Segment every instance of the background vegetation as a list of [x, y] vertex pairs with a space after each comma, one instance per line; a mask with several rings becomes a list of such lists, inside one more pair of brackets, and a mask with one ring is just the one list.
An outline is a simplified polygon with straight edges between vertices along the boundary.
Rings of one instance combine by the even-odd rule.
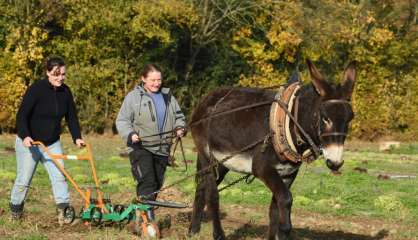
[[46, 56], [53, 54], [65, 57], [68, 67], [67, 83], [73, 90], [84, 131], [101, 133], [112, 130], [115, 117], [126, 93], [138, 82], [138, 74], [144, 63], [157, 62], [164, 68], [164, 84], [172, 88], [185, 111], [190, 113], [203, 94], [220, 85], [269, 86], [284, 83], [292, 71], [300, 65], [304, 82], [308, 82], [309, 77], [303, 63], [306, 58], [311, 58], [331, 81], [338, 81], [345, 65], [352, 60], [358, 61], [358, 77], [353, 100], [356, 116], [352, 126], [352, 136], [368, 139], [374, 139], [386, 135], [400, 136], [404, 139], [412, 139], [418, 132], [418, 104], [418, 32], [417, 22], [418, 2], [414, 0], [301, 0], [291, 1], [257, 0], [154, 0], [148, 1], [130, 0], [1, 0], [0, 8], [0, 132], [14, 132], [15, 114], [27, 86], [43, 76], [42, 63]]

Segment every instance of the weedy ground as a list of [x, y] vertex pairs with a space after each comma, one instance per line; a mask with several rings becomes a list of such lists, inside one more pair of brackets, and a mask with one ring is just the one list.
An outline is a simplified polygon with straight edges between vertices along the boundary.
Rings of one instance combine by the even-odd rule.
[[[292, 239], [343, 239], [373, 240], [384, 239], [418, 239], [418, 143], [402, 143], [400, 148], [379, 152], [376, 143], [349, 141], [346, 145], [345, 162], [340, 175], [332, 175], [321, 159], [309, 164], [303, 164], [292, 187], [294, 201], [292, 215], [293, 226]], [[14, 149], [14, 135], [0, 135], [0, 239], [137, 239], [128, 226], [121, 229], [115, 225], [107, 225], [100, 227], [93, 227], [80, 222], [70, 225], [59, 227], [56, 220], [54, 203], [47, 173], [42, 165], [38, 165], [25, 205], [25, 219], [21, 222], [12, 222], [9, 218], [10, 213], [8, 207], [10, 191], [14, 181], [16, 168]], [[260, 181], [256, 180], [250, 184], [241, 182], [220, 192], [222, 223], [228, 239], [265, 239], [268, 222], [268, 210], [271, 194]], [[102, 184], [102, 189], [114, 204], [129, 204], [135, 196], [135, 183], [131, 175], [129, 160], [125, 155], [126, 148], [118, 136], [98, 136], [90, 135], [85, 138], [92, 145], [98, 176]], [[204, 218], [201, 233], [191, 238], [186, 236], [192, 208], [180, 209], [159, 208], [156, 212], [163, 239], [211, 239], [211, 223], [208, 217]], [[190, 138], [184, 138], [184, 144], [188, 165], [187, 172], [179, 150], [176, 155], [177, 168], [168, 168], [165, 186], [195, 172], [196, 153]], [[177, 185], [164, 191], [159, 195], [159, 199], [184, 203], [192, 205], [195, 184], [194, 178], [190, 177]], [[87, 187], [92, 185], [91, 173], [87, 163], [79, 161], [66, 161], [66, 168], [80, 186]], [[74, 147], [69, 137], [65, 135], [62, 140], [65, 154], [78, 154], [84, 151]], [[72, 202], [78, 212], [83, 201], [70, 185]], [[223, 187], [241, 176], [232, 172], [219, 187]]]

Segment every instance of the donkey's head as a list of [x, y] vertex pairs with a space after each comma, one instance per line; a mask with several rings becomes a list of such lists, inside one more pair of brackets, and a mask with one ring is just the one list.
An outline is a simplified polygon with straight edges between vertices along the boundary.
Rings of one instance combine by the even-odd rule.
[[318, 136], [323, 152], [326, 164], [331, 170], [338, 170], [343, 164], [343, 146], [348, 130], [349, 123], [354, 117], [350, 101], [355, 81], [355, 75], [356, 75], [354, 63], [350, 63], [344, 73], [342, 83], [343, 84], [335, 86], [326, 82], [322, 75], [309, 60], [307, 62], [313, 85], [320, 97], [319, 105], [317, 110], [319, 118], [318, 119]]

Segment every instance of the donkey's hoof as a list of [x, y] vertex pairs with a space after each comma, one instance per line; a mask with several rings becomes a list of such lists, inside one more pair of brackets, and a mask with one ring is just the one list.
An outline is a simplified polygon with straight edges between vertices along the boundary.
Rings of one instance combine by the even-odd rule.
[[194, 235], [198, 234], [200, 231], [200, 227], [189, 227], [188, 233], [188, 237], [192, 237]]
[[278, 230], [279, 234], [282, 233], [284, 235], [288, 236], [290, 233], [292, 229], [292, 224], [290, 220], [290, 218], [289, 216], [289, 221], [287, 221], [284, 223], [279, 225]]
[[225, 240], [226, 238], [224, 233], [223, 231], [220, 233], [213, 233], [213, 236], [214, 240]]
[[291, 228], [286, 231], [280, 230], [279, 230], [275, 232], [269, 232], [267, 239], [272, 240], [289, 240], [294, 239], [291, 236]]
[[277, 238], [274, 239], [285, 240], [290, 240], [294, 238], [291, 237], [290, 230], [289, 232], [285, 232], [279, 231], [277, 235]]

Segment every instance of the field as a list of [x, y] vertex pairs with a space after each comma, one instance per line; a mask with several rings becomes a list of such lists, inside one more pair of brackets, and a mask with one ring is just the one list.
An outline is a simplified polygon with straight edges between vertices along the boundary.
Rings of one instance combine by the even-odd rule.
[[[336, 239], [349, 240], [418, 239], [418, 143], [401, 144], [400, 148], [379, 153], [376, 144], [364, 142], [348, 142], [345, 154], [345, 162], [340, 175], [332, 175], [321, 159], [309, 164], [303, 165], [292, 188], [294, 200], [292, 214], [293, 226], [292, 239]], [[90, 227], [79, 222], [61, 227], [57, 224], [54, 203], [47, 173], [40, 164], [33, 179], [25, 207], [25, 219], [21, 222], [10, 222], [8, 205], [10, 192], [15, 176], [14, 135], [0, 135], [0, 235], [1, 239], [136, 239], [127, 227], [121, 230], [116, 226]], [[256, 179], [251, 185], [241, 182], [225, 190], [220, 193], [221, 202], [222, 222], [228, 239], [263, 239], [267, 230], [268, 218], [268, 207], [272, 194]], [[123, 155], [125, 148], [118, 136], [89, 136], [85, 139], [92, 144], [99, 178], [104, 192], [108, 194], [113, 203], [127, 204], [134, 198], [135, 186], [131, 173], [128, 159]], [[191, 238], [186, 237], [191, 208], [177, 209], [159, 208], [156, 213], [164, 239], [210, 239], [212, 226], [206, 217], [200, 234]], [[184, 141], [186, 156], [189, 162], [187, 173], [178, 150], [177, 162], [180, 166], [176, 168], [168, 168], [166, 185], [194, 172], [194, 162], [196, 157], [191, 140], [187, 137]], [[161, 193], [160, 199], [192, 204], [195, 184], [192, 177]], [[66, 168], [80, 185], [87, 186], [91, 184], [89, 168], [86, 162], [67, 161]], [[70, 155], [79, 152], [73, 145], [68, 136], [63, 136], [64, 151]], [[78, 212], [82, 201], [71, 186], [72, 203]], [[239, 174], [229, 174], [226, 180], [221, 186], [238, 178]]]

